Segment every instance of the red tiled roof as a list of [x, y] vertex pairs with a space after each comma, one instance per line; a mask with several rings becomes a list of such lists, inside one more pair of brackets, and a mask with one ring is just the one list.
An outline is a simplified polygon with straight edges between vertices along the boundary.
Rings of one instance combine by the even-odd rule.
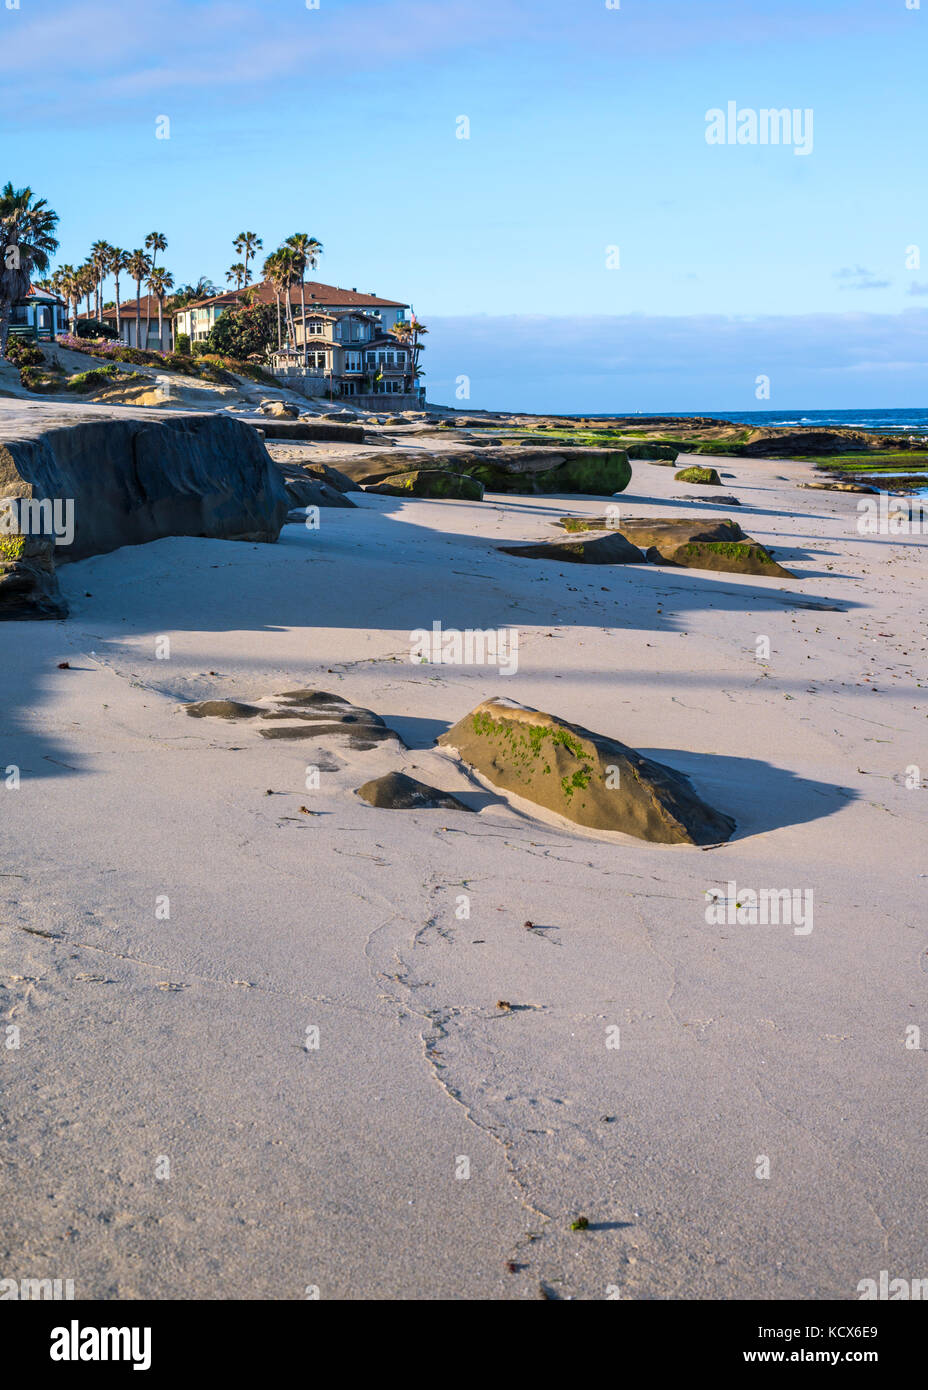
[[[405, 303], [380, 298], [373, 295], [359, 294], [355, 289], [347, 290], [319, 282], [307, 281], [303, 287], [307, 310], [316, 305], [331, 307], [388, 308], [408, 308]], [[228, 303], [239, 299], [245, 291], [234, 290], [189, 304], [185, 308], [199, 308], [218, 303]], [[246, 288], [257, 291], [257, 302], [269, 304], [275, 303], [274, 287], [269, 279]], [[301, 287], [297, 284], [291, 287], [290, 298], [292, 304], [301, 304]]]
[[[150, 317], [157, 320], [158, 312], [158, 301], [155, 296], [150, 295], [141, 297], [140, 303], [140, 318]], [[120, 318], [135, 318], [136, 301], [122, 301], [120, 305]], [[101, 311], [100, 319], [105, 320], [111, 318], [115, 320], [116, 314], [116, 307], [114, 305]], [[83, 312], [78, 314], [78, 319], [97, 319], [97, 315], [93, 311], [89, 314]], [[164, 314], [165, 320], [170, 316], [165, 306]]]

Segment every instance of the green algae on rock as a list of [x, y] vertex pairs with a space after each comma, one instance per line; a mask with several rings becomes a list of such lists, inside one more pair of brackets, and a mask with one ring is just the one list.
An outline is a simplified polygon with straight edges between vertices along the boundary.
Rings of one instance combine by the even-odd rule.
[[708, 806], [697, 795], [686, 775], [643, 756], [620, 742], [544, 712], [502, 698], [490, 698], [438, 738], [438, 744], [456, 750], [461, 759], [502, 790], [524, 798], [579, 825], [601, 831], [623, 832], [654, 843], [705, 845], [728, 841], [736, 825], [732, 819]]
[[365, 490], [369, 492], [397, 496], [411, 496], [419, 498], [455, 499], [481, 501], [484, 494], [483, 484], [475, 477], [448, 469], [422, 468], [388, 476], [382, 481], [365, 486]]
[[674, 476], [675, 480], [691, 484], [721, 486], [721, 479], [716, 469], [706, 467], [692, 466], [678, 471]]

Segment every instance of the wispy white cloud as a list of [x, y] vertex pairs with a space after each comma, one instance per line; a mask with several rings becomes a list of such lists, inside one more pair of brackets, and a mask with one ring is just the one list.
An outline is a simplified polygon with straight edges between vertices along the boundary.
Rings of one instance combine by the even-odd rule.
[[[224, 90], [241, 103], [297, 80], [309, 81], [342, 64], [346, 73], [377, 72], [382, 80], [387, 70], [420, 60], [476, 50], [511, 50], [515, 56], [539, 45], [574, 53], [587, 64], [608, 55], [625, 59], [729, 43], [740, 46], [799, 43], [887, 27], [888, 16], [869, 0], [823, 0], [812, 10], [804, 0], [709, 0], [655, 0], [614, 10], [563, 0], [323, 0], [318, 9], [308, 9], [296, 0], [148, 0], [143, 8], [136, 0], [32, 0], [15, 12], [0, 8], [0, 62], [6, 119], [16, 125], [39, 124], [67, 109], [73, 119], [99, 119], [116, 104], [147, 95], [170, 97]], [[42, 73], [43, 101], [35, 103], [35, 73]]]

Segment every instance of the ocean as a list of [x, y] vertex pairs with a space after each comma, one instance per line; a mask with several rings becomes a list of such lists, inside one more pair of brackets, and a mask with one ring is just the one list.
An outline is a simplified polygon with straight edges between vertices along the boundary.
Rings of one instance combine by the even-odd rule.
[[[754, 411], [750, 412], [719, 410], [710, 410], [695, 412], [640, 412], [643, 414], [666, 414], [667, 418], [686, 419], [701, 415], [748, 424], [756, 427], [771, 426], [833, 428], [856, 428], [887, 434], [928, 434], [928, 408], [907, 408], [907, 409], [772, 411]], [[577, 418], [614, 419], [620, 412], [613, 415], [585, 415]]]

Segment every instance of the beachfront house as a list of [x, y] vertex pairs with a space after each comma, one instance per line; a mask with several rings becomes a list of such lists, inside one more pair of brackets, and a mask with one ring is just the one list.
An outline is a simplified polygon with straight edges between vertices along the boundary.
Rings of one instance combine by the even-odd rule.
[[[169, 352], [173, 350], [173, 334], [170, 314], [163, 310], [162, 330], [159, 336], [158, 301], [155, 296], [147, 295], [138, 300], [139, 318], [138, 342], [136, 338], [136, 313], [137, 301], [132, 300], [121, 303], [119, 311], [119, 332], [121, 340], [127, 345], [133, 347], [141, 346], [144, 350]], [[77, 316], [79, 320], [91, 319], [104, 322], [115, 329], [117, 316], [115, 304], [103, 309], [101, 315], [82, 313]]]
[[67, 330], [67, 305], [58, 295], [30, 286], [28, 293], [23, 299], [14, 302], [11, 309], [9, 336], [42, 341], [54, 341], [60, 333]]
[[[369, 398], [390, 395], [392, 407], [418, 405], [422, 394], [409, 379], [411, 353], [389, 333], [395, 323], [405, 321], [408, 304], [310, 281], [290, 287], [290, 302], [297, 341], [272, 354], [271, 370], [290, 386], [309, 396], [363, 397], [376, 408], [379, 403]], [[248, 299], [275, 307], [278, 301], [270, 280], [249, 287], [248, 295], [238, 289], [185, 306], [175, 316], [175, 333], [188, 333], [192, 342], [205, 341], [219, 317]], [[282, 324], [286, 335], [286, 314], [282, 311]]]

